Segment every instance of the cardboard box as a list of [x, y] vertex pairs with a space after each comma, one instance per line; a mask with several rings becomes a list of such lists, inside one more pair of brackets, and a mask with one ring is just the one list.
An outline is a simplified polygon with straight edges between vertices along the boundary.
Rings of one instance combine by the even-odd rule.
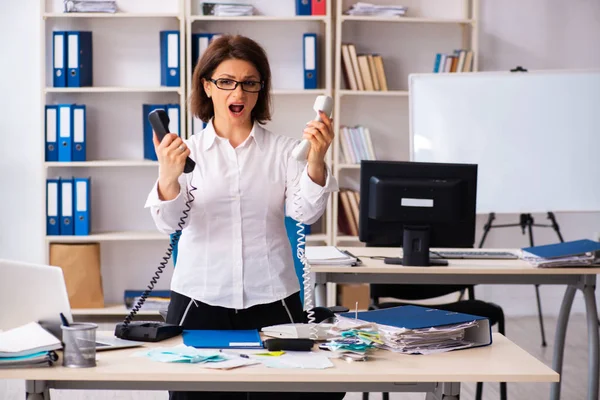
[[355, 310], [356, 306], [356, 302], [358, 302], [358, 310], [367, 310], [371, 302], [370, 295], [369, 284], [337, 284], [338, 302], [339, 305], [346, 307], [350, 310]]
[[57, 266], [63, 270], [64, 277], [71, 308], [104, 308], [104, 301], [101, 272], [100, 255], [100, 247], [98, 243], [75, 244], [64, 244], [54, 243], [50, 245], [50, 265]]

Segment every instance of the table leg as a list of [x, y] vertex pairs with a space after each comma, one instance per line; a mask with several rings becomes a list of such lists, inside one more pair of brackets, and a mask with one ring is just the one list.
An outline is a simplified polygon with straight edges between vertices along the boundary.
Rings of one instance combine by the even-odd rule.
[[460, 382], [451, 382], [449, 383], [439, 383], [436, 388], [435, 392], [429, 392], [426, 396], [426, 400], [460, 400]]
[[595, 295], [595, 282], [587, 282], [582, 289], [586, 306], [586, 313], [588, 333], [588, 350], [589, 354], [588, 363], [588, 400], [594, 400], [598, 399], [599, 393], [599, 364], [600, 360], [599, 349], [599, 332], [597, 324], [597, 307]]
[[327, 300], [326, 283], [317, 283], [315, 286], [315, 306], [320, 307], [325, 307], [327, 304]]
[[577, 288], [574, 286], [569, 285], [565, 292], [559, 313], [556, 328], [554, 347], [552, 368], [560, 375], [560, 380], [551, 384], [550, 399], [553, 400], [559, 400], [561, 387], [563, 359], [566, 334], [569, 316], [572, 306], [573, 301]]
[[27, 380], [26, 383], [26, 400], [50, 400], [49, 390], [47, 386], [45, 381], [37, 381]]

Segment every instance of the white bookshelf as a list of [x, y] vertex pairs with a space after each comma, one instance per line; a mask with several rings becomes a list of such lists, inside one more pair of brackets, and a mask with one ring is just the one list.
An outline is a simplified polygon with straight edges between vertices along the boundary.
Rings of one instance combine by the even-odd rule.
[[[479, 0], [448, 0], [441, 2], [434, 0], [406, 0], [401, 4], [408, 7], [407, 15], [400, 17], [349, 16], [344, 13], [356, 2], [353, 0], [337, 0], [335, 11], [335, 31], [334, 60], [335, 78], [334, 127], [336, 134], [334, 145], [334, 172], [342, 189], [359, 190], [360, 164], [348, 164], [341, 158], [340, 127], [360, 125], [369, 128], [377, 160], [409, 160], [409, 105], [408, 76], [412, 73], [432, 72], [436, 53], [452, 53], [453, 49], [468, 48], [474, 50], [473, 70], [478, 71], [478, 28]], [[345, 86], [341, 50], [343, 43], [353, 43], [356, 47], [357, 54], [378, 54], [382, 56], [389, 91], [365, 91], [351, 90]], [[336, 194], [333, 198], [331, 240], [334, 245], [346, 244], [357, 245], [361, 243], [357, 237], [338, 232], [338, 218], [341, 210], [339, 198]], [[399, 4], [393, 0], [377, 0], [375, 4]]]
[[[295, 2], [290, 0], [283, 1], [255, 0], [246, 2], [253, 5], [257, 16], [221, 17], [203, 15], [198, 1], [186, 0], [186, 67], [187, 94], [191, 93], [192, 75], [192, 34], [201, 33], [241, 34], [257, 41], [265, 50], [269, 59], [272, 77], [272, 96], [273, 118], [265, 127], [272, 131], [301, 139], [304, 124], [316, 116], [312, 108], [316, 97], [320, 95], [333, 96], [333, 34], [332, 7], [331, 1], [327, 1], [327, 11], [325, 16], [295, 16]], [[318, 89], [304, 89], [302, 61], [302, 33], [318, 33], [318, 61], [319, 79]], [[307, 236], [307, 242], [314, 244], [331, 244], [331, 213], [332, 199], [330, 198], [325, 215], [311, 227], [313, 234]], [[191, 134], [201, 131], [201, 122], [188, 113], [187, 118], [187, 131]], [[331, 148], [326, 161], [333, 166], [333, 150]]]
[[[79, 315], [126, 316], [125, 306], [111, 306], [122, 303], [124, 289], [145, 289], [168, 245], [170, 237], [157, 231], [148, 210], [143, 208], [146, 197], [156, 178], [158, 162], [143, 159], [143, 125], [142, 104], [180, 104], [180, 133], [186, 136], [185, 49], [185, 0], [118, 0], [119, 13], [63, 13], [63, 0], [41, 0], [40, 30], [41, 38], [41, 70], [40, 93], [42, 97], [40, 117], [44, 122], [44, 104], [74, 103], [86, 105], [86, 162], [42, 162], [44, 173], [44, 195], [47, 177], [91, 177], [91, 234], [87, 236], [46, 236], [46, 217], [43, 222], [46, 263], [52, 243], [100, 243], [104, 298], [107, 307], [87, 310], [75, 309], [72, 313]], [[53, 87], [52, 70], [52, 34], [54, 30], [92, 31], [93, 61], [93, 87]], [[176, 87], [163, 87], [160, 83], [160, 33], [163, 29], [180, 31], [180, 85]], [[172, 266], [169, 264], [155, 289], [168, 288]], [[45, 146], [45, 123], [41, 124], [40, 145]], [[141, 311], [141, 315], [159, 315], [154, 311]], [[41, 200], [45, 211], [46, 195]]]

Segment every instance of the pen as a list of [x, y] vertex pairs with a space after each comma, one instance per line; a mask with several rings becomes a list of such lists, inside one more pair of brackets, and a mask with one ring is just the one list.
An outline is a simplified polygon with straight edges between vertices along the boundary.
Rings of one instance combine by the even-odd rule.
[[69, 326], [70, 326], [66, 318], [63, 313], [60, 313], [60, 317], [63, 325], [68, 327]]
[[225, 354], [235, 355], [239, 356], [243, 358], [250, 359], [250, 356], [246, 354], [238, 353], [236, 353], [232, 352], [232, 353], [224, 351], [225, 350], [221, 349], [218, 351]]

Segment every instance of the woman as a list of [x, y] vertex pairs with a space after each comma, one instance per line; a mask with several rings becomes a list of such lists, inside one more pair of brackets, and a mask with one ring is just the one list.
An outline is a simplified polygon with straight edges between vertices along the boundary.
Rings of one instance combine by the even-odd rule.
[[[185, 141], [173, 134], [167, 136], [159, 143], [155, 136], [154, 143], [159, 162], [159, 177], [146, 203], [159, 230], [169, 234], [178, 229], [188, 200], [193, 199], [178, 246], [178, 258], [171, 285], [171, 300], [168, 311], [167, 322], [181, 325], [186, 329], [258, 329], [270, 325], [304, 321], [299, 284], [284, 223], [285, 214], [310, 225], [324, 213], [329, 193], [337, 190], [337, 183], [323, 160], [333, 139], [331, 120], [321, 112], [322, 122], [312, 121], [304, 128], [303, 137], [310, 141], [311, 149], [306, 162], [300, 163], [289, 156], [299, 140], [269, 132], [260, 125], [270, 120], [270, 99], [271, 77], [269, 64], [264, 50], [251, 39], [240, 36], [222, 36], [211, 43], [194, 69], [190, 109], [193, 114], [208, 124], [202, 132]], [[247, 394], [185, 393], [171, 393], [171, 399], [208, 398], [247, 398]], [[183, 174], [185, 159], [189, 156], [197, 163], [193, 173]], [[266, 394], [261, 393], [250, 398], [266, 398]], [[190, 195], [187, 191], [190, 187], [197, 188]]]

